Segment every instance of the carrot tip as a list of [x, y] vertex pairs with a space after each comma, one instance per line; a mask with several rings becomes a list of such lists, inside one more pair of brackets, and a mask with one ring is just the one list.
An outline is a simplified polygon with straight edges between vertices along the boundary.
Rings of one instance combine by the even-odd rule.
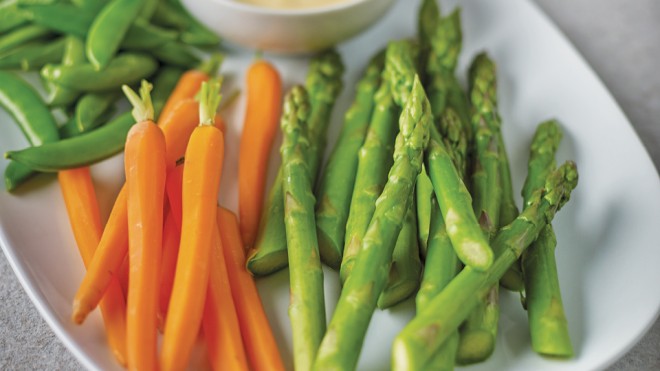
[[213, 53], [208, 60], [204, 61], [197, 69], [199, 71], [209, 76], [215, 76], [217, 75], [222, 64], [224, 60], [224, 55], [221, 53]]
[[139, 95], [128, 86], [126, 85], [122, 85], [122, 90], [133, 107], [132, 114], [136, 122], [140, 122], [154, 119], [154, 110], [150, 94], [153, 87], [150, 83], [143, 79], [139, 90]]

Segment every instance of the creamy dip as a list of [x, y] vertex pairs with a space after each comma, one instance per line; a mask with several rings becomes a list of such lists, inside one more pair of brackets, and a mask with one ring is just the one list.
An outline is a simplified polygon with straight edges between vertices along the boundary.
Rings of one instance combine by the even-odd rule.
[[347, 0], [236, 0], [239, 2], [262, 7], [280, 9], [305, 9], [331, 5], [349, 1]]

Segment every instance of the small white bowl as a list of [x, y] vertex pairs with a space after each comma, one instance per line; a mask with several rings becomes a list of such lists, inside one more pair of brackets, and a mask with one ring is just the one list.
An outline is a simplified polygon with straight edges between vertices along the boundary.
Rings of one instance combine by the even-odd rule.
[[285, 54], [299, 54], [310, 53], [331, 47], [360, 33], [383, 17], [395, 0], [349, 0], [331, 5], [300, 9], [277, 9], [255, 6], [235, 0], [182, 0], [187, 9], [204, 24], [228, 41], [248, 48]]

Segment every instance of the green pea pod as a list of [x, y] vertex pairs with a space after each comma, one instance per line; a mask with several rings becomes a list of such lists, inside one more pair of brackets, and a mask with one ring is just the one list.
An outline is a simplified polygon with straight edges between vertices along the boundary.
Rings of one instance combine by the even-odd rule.
[[90, 131], [99, 127], [109, 122], [116, 112], [117, 110], [115, 106], [110, 106], [107, 110], [103, 112], [91, 122], [85, 123], [82, 130], [78, 126], [77, 120], [75, 115], [71, 116], [67, 122], [59, 128], [60, 137], [64, 139], [74, 137]]
[[176, 67], [166, 66], [159, 69], [159, 71], [153, 79], [154, 88], [151, 95], [155, 113], [155, 118], [157, 119], [159, 114], [176, 85], [183, 74], [184, 70]]
[[15, 29], [1, 36], [0, 37], [0, 54], [3, 54], [18, 46], [30, 41], [42, 39], [52, 34], [47, 28], [37, 25], [26, 25]]
[[172, 65], [182, 67], [188, 69], [192, 68], [200, 64], [201, 60], [197, 55], [195, 55], [189, 46], [176, 42], [169, 42], [151, 50], [151, 54], [155, 56], [159, 61]]
[[94, 20], [89, 30], [86, 42], [86, 50], [87, 58], [97, 70], [105, 68], [110, 62], [118, 51], [120, 45], [131, 25], [134, 22], [143, 6], [144, 1], [128, 0], [111, 0], [99, 13]]
[[24, 25], [29, 22], [29, 15], [19, 9], [16, 1], [7, 1], [0, 4], [0, 34], [2, 34]]
[[29, 14], [33, 23], [55, 32], [73, 35], [83, 38], [85, 37], [94, 18], [93, 14], [68, 4], [30, 4], [20, 5], [20, 9]]
[[200, 23], [192, 16], [189, 13], [181, 4], [179, 0], [172, 0], [167, 3], [177, 12], [187, 18], [188, 24], [185, 30], [181, 34], [181, 41], [186, 44], [203, 47], [208, 46], [217, 46], [221, 40], [216, 34]]
[[10, 51], [6, 54], [0, 56], [0, 68], [7, 69], [19, 69], [25, 71], [40, 69], [43, 65], [60, 61], [64, 53], [66, 38], [62, 37], [53, 41], [35, 41], [27, 43]]
[[112, 59], [106, 68], [102, 71], [97, 70], [92, 64], [87, 64], [76, 66], [52, 65], [47, 65], [42, 69], [41, 73], [43, 77], [57, 84], [87, 92], [94, 92], [105, 91], [118, 88], [122, 85], [135, 83], [149, 76], [155, 72], [158, 66], [157, 61], [149, 56], [144, 54], [134, 53], [123, 53]]
[[188, 28], [190, 23], [188, 18], [182, 12], [178, 11], [170, 4], [166, 1], [160, 1], [157, 6], [153, 15], [151, 21], [155, 24], [166, 27], [174, 28], [182, 31]]
[[71, 0], [72, 3], [77, 7], [96, 14], [108, 3], [103, 0]]
[[161, 46], [166, 43], [175, 41], [178, 36], [177, 32], [152, 25], [142, 19], [138, 19], [128, 31], [124, 40], [121, 45], [123, 49], [134, 50], [150, 50]]
[[143, 4], [143, 5], [139, 13], [139, 18], [146, 20], [150, 20], [155, 12], [157, 6], [160, 1], [158, 0], [142, 0]]
[[95, 125], [95, 121], [115, 103], [119, 99], [120, 95], [119, 90], [114, 91], [97, 93], [90, 93], [86, 94], [79, 99], [76, 105], [74, 117], [79, 130], [82, 132], [90, 130], [90, 126]]
[[5, 157], [14, 160], [39, 171], [51, 172], [91, 165], [108, 158], [122, 151], [128, 132], [135, 122], [130, 111], [126, 112], [100, 128], [75, 137], [45, 144], [37, 147], [29, 147], [23, 150], [6, 152]]
[[[45, 143], [57, 141], [59, 137], [55, 120], [48, 108], [34, 88], [15, 74], [7, 71], [0, 71], [0, 104], [13, 118], [31, 145], [39, 146]], [[11, 191], [34, 174], [30, 168], [14, 162], [10, 162], [6, 169], [4, 174], [6, 189]]]
[[[77, 90], [53, 83], [47, 79], [43, 79], [46, 89], [49, 93], [46, 100], [49, 105], [54, 107], [65, 106], [74, 103], [81, 93]], [[86, 61], [84, 53], [84, 42], [80, 38], [73, 36], [69, 36], [66, 41], [64, 53], [62, 60], [62, 65], [67, 66], [83, 65]]]

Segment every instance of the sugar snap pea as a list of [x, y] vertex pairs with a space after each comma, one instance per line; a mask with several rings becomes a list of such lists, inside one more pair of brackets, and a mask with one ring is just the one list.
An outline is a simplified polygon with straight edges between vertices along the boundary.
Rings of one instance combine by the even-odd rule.
[[94, 118], [94, 120], [84, 124], [82, 129], [78, 127], [76, 116], [72, 115], [66, 123], [59, 128], [59, 133], [61, 138], [70, 138], [90, 131], [109, 122], [110, 120], [116, 112], [116, 107], [110, 106], [106, 111], [102, 112], [99, 116]]
[[138, 19], [127, 32], [124, 40], [121, 45], [123, 49], [132, 50], [151, 50], [160, 46], [168, 42], [175, 41], [178, 36], [177, 32], [152, 25], [142, 19]]
[[159, 0], [142, 0], [143, 5], [142, 6], [138, 14], [139, 18], [146, 20], [150, 20], [155, 12], [156, 8], [160, 2]]
[[166, 27], [171, 27], [179, 30], [183, 30], [187, 29], [190, 22], [186, 16], [182, 12], [178, 11], [170, 4], [166, 1], [160, 1], [157, 6], [153, 15], [151, 21], [155, 24]]
[[135, 83], [149, 76], [155, 72], [158, 66], [156, 60], [146, 54], [136, 53], [122, 53], [112, 59], [108, 65], [103, 71], [99, 71], [91, 64], [87, 64], [76, 66], [52, 65], [47, 65], [40, 71], [43, 77], [55, 83], [68, 87], [88, 92], [92, 92], [105, 91], [118, 88], [123, 84], [130, 84]]
[[7, 69], [19, 69], [25, 71], [34, 70], [42, 67], [43, 65], [60, 61], [64, 53], [66, 38], [62, 37], [52, 41], [36, 41], [30, 42], [13, 49], [9, 52], [0, 56], [0, 68]]
[[37, 25], [30, 24], [19, 27], [1, 36], [0, 37], [0, 54], [7, 52], [16, 47], [33, 40], [39, 40], [51, 35], [51, 33], [47, 28]]
[[[80, 91], [57, 84], [52, 82], [47, 79], [43, 79], [48, 95], [46, 101], [49, 105], [55, 107], [68, 105], [73, 103], [81, 95]], [[74, 66], [84, 64], [86, 61], [84, 53], [84, 42], [79, 38], [75, 36], [68, 36], [66, 42], [64, 53], [62, 60], [62, 65], [69, 66]]]
[[118, 100], [120, 96], [119, 90], [106, 92], [92, 93], [85, 94], [77, 102], [74, 115], [77, 127], [82, 132], [89, 130], [90, 126], [94, 125], [96, 120]]
[[94, 18], [93, 13], [82, 10], [73, 5], [60, 3], [48, 4], [38, 4], [21, 4], [19, 8], [28, 14], [34, 24], [44, 27], [55, 32], [73, 35], [83, 38], [85, 37]]
[[17, 1], [4, 1], [0, 6], [0, 34], [8, 32], [20, 26], [27, 24], [29, 21], [29, 16], [24, 12], [18, 8]]
[[[55, 120], [48, 108], [34, 88], [25, 81], [11, 72], [5, 71], [0, 71], [0, 104], [13, 118], [31, 145], [40, 145], [58, 140], [59, 136]], [[8, 164], [4, 174], [6, 189], [10, 192], [34, 174], [30, 167], [12, 161]]]
[[103, 69], [108, 65], [115, 55], [130, 26], [134, 22], [143, 6], [144, 1], [128, 0], [113, 0], [103, 7], [90, 26], [86, 41], [86, 54], [88, 59], [96, 69]]
[[39, 171], [50, 172], [56, 172], [61, 170], [87, 166], [108, 158], [118, 153], [123, 149], [127, 133], [135, 122], [130, 112], [126, 112], [100, 128], [78, 136], [34, 147], [29, 147], [22, 150], [5, 152], [5, 157], [14, 160]]
[[155, 49], [151, 50], [151, 54], [155, 56], [160, 61], [168, 64], [186, 68], [187, 69], [192, 68], [200, 64], [201, 60], [198, 56], [194, 54], [190, 47], [184, 44], [176, 42], [168, 42]]
[[108, 3], [104, 0], [71, 0], [71, 2], [77, 7], [96, 14]]

